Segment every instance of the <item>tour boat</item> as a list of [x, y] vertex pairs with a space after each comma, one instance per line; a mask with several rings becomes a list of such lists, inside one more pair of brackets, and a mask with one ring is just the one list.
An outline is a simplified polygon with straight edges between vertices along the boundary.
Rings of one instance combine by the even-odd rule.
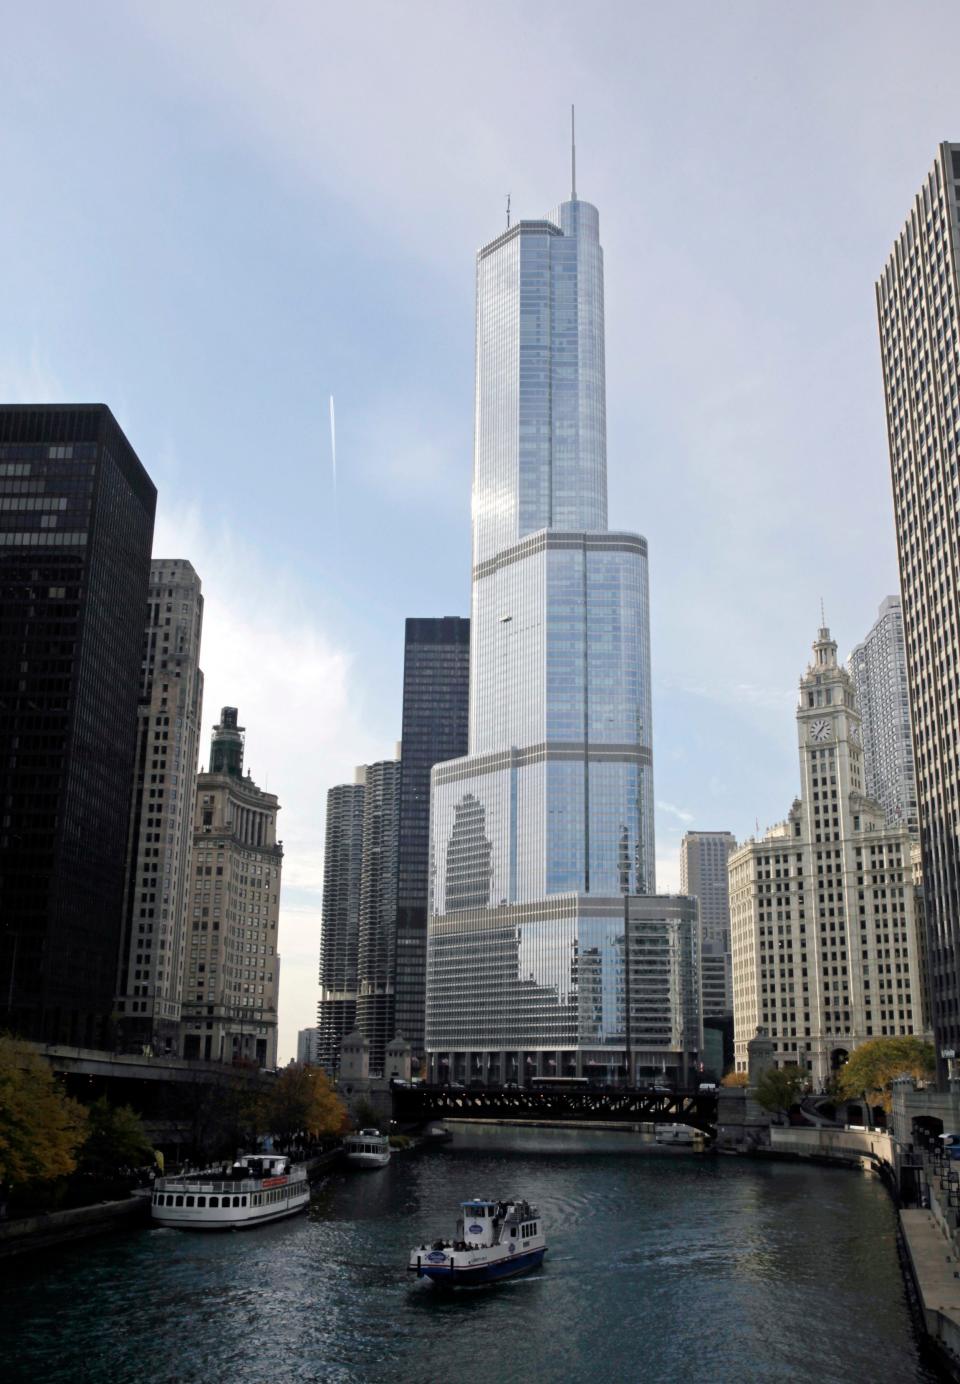
[[237, 1160], [231, 1168], [160, 1178], [154, 1185], [151, 1210], [153, 1220], [161, 1225], [182, 1229], [245, 1229], [297, 1213], [308, 1206], [310, 1194], [306, 1168], [301, 1164], [292, 1164], [289, 1158], [272, 1155], [246, 1155]]
[[540, 1212], [526, 1201], [518, 1198], [501, 1201], [484, 1198], [475, 1198], [462, 1203], [453, 1241], [437, 1239], [431, 1245], [423, 1244], [411, 1251], [408, 1270], [441, 1286], [477, 1286], [520, 1274], [540, 1265], [547, 1250]]
[[387, 1165], [390, 1160], [390, 1147], [388, 1137], [376, 1129], [362, 1129], [357, 1133], [347, 1136], [344, 1142], [346, 1150], [346, 1161], [349, 1166], [361, 1168], [379, 1168]]
[[654, 1130], [656, 1143], [663, 1145], [677, 1145], [688, 1146], [693, 1145], [697, 1137], [702, 1137], [699, 1132], [688, 1126], [681, 1124], [663, 1123], [665, 1124], [656, 1124]]

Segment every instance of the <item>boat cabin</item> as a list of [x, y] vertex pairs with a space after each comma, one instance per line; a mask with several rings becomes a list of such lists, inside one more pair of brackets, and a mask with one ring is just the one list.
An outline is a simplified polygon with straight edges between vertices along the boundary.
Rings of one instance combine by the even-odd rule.
[[467, 1245], [481, 1248], [511, 1241], [521, 1243], [537, 1234], [539, 1227], [539, 1215], [528, 1203], [520, 1201], [506, 1202], [483, 1198], [475, 1198], [461, 1203], [461, 1216], [457, 1223], [458, 1239]]

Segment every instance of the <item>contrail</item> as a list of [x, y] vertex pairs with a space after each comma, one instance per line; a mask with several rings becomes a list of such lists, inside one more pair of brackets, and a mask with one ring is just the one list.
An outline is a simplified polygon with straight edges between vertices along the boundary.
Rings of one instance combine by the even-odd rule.
[[335, 500], [337, 491], [336, 447], [335, 416], [334, 395], [329, 395], [329, 409], [333, 486]]

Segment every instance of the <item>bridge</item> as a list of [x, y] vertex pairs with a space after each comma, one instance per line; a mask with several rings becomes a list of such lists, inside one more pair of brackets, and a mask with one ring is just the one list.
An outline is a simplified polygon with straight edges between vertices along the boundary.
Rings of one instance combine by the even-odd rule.
[[666, 1091], [643, 1089], [579, 1088], [545, 1090], [510, 1087], [457, 1088], [444, 1085], [412, 1085], [393, 1082], [391, 1086], [394, 1119], [398, 1124], [414, 1127], [441, 1119], [590, 1123], [670, 1123], [685, 1124], [715, 1139], [717, 1130], [718, 1093], [688, 1090]]

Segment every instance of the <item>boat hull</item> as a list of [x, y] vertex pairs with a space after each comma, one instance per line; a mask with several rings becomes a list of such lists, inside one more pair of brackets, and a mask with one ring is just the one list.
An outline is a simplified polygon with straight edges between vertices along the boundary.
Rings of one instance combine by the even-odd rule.
[[511, 1278], [530, 1271], [540, 1266], [547, 1251], [545, 1245], [515, 1255], [480, 1264], [457, 1266], [430, 1264], [425, 1262], [410, 1267], [410, 1271], [429, 1279], [437, 1286], [449, 1288], [486, 1285]]
[[227, 1231], [251, 1229], [261, 1225], [301, 1213], [309, 1207], [309, 1194], [301, 1198], [291, 1199], [291, 1204], [264, 1210], [255, 1207], [250, 1214], [236, 1215], [224, 1214], [214, 1220], [213, 1213], [200, 1213], [188, 1219], [185, 1211], [178, 1208], [151, 1207], [154, 1226], [184, 1230], [211, 1231]]

